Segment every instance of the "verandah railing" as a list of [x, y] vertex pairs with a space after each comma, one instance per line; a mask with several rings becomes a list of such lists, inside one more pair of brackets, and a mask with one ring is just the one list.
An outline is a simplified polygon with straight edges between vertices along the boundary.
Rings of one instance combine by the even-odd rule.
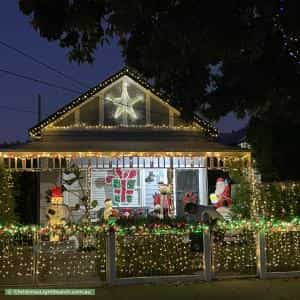
[[[151, 230], [146, 229], [124, 230], [107, 230], [100, 226], [71, 227], [58, 229], [53, 233], [46, 228], [28, 227], [10, 227], [0, 229], [0, 284], [5, 286], [10, 285], [98, 285], [102, 283], [121, 284], [144, 282], [158, 282], [163, 280], [172, 281], [210, 280], [214, 278], [231, 277], [249, 277], [256, 276], [262, 278], [300, 276], [300, 226], [290, 223], [283, 223], [279, 226], [265, 224], [261, 226], [248, 222], [238, 224], [224, 224], [211, 230], [204, 227], [200, 230], [181, 229]], [[56, 238], [60, 241], [50, 241]]]

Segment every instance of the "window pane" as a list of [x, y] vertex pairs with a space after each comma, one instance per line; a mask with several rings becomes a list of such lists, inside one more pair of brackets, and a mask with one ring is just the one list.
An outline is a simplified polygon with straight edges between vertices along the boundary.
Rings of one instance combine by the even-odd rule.
[[159, 193], [160, 183], [168, 183], [167, 176], [167, 169], [145, 169], [141, 171], [145, 172], [144, 173], [142, 187], [144, 189], [144, 193], [145, 197], [144, 202], [145, 207], [149, 208], [150, 210], [154, 208], [154, 198], [155, 193]]
[[11, 158], [10, 161], [11, 164], [11, 168], [15, 168], [16, 166], [15, 162], [15, 158]]
[[196, 195], [197, 201], [198, 203], [199, 181], [199, 174], [198, 170], [188, 170], [180, 169], [175, 171], [176, 185], [175, 190], [176, 188], [176, 203], [177, 213], [179, 216], [184, 214], [184, 205], [183, 200], [186, 193], [191, 192]]

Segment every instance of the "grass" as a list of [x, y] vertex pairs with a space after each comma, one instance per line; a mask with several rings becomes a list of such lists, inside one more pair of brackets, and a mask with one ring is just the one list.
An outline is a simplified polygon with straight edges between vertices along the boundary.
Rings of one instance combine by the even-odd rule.
[[[178, 300], [185, 300], [189, 299], [196, 300], [213, 300], [215, 299], [230, 300], [240, 299], [245, 300], [266, 300], [270, 299], [275, 300], [296, 300], [300, 299], [300, 279], [276, 279], [268, 280], [248, 279], [230, 280], [214, 281], [206, 283], [201, 282], [199, 283], [183, 284], [179, 283], [175, 284], [147, 285], [116, 286], [110, 287], [106, 286], [96, 289], [96, 296], [72, 296], [74, 297], [47, 296], [46, 299], [96, 299], [111, 300], [115, 299], [126, 300]], [[12, 296], [4, 297], [4, 290], [1, 290], [0, 299], [18, 299], [22, 298], [34, 300], [40, 299], [42, 297], [21, 296], [16, 297]]]

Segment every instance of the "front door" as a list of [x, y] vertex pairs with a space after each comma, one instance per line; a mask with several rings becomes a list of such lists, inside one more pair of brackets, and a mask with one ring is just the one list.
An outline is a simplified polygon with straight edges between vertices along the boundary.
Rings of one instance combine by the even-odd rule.
[[191, 192], [195, 195], [197, 199], [197, 204], [199, 201], [198, 202], [199, 192], [199, 173], [198, 169], [175, 169], [175, 185], [176, 201], [176, 205], [177, 215], [179, 216], [183, 216], [184, 214], [184, 204], [183, 200], [186, 194], [190, 192]]

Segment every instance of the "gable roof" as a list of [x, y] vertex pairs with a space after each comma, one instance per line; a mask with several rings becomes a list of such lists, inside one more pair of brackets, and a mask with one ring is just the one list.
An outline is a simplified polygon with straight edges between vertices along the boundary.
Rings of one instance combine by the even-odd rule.
[[[63, 107], [40, 122], [35, 126], [29, 129], [29, 135], [32, 137], [37, 137], [41, 135], [41, 130], [71, 110], [83, 103], [88, 99], [108, 86], [120, 78], [126, 75], [146, 89], [152, 92], [156, 96], [169, 105], [172, 106], [170, 103], [170, 99], [164, 94], [156, 89], [147, 82], [139, 72], [132, 68], [128, 67], [124, 67], [123, 69], [108, 78], [87, 91], [64, 106]], [[216, 128], [214, 127], [208, 122], [194, 114], [193, 119], [194, 123], [195, 122], [205, 129], [207, 135], [216, 137], [218, 133]]]

